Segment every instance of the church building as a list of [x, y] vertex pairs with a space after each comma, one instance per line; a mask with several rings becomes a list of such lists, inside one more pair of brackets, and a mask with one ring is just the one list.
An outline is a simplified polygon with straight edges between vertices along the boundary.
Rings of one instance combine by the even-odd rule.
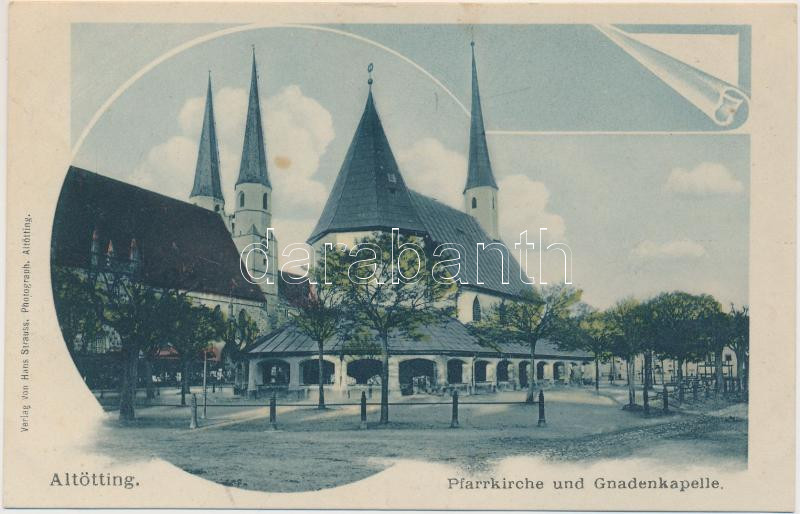
[[[531, 285], [522, 283], [519, 264], [511, 255], [504, 264], [502, 253], [486, 249], [478, 255], [478, 244], [490, 245], [499, 240], [499, 215], [501, 206], [486, 139], [473, 44], [471, 121], [463, 212], [452, 208], [407, 187], [381, 122], [370, 78], [365, 106], [346, 155], [321, 215], [307, 242], [320, 252], [327, 243], [352, 245], [356, 240], [376, 231], [390, 232], [394, 227], [407, 234], [416, 234], [436, 244], [459, 244], [466, 250], [461, 271], [467, 283], [459, 285], [456, 297], [456, 316], [445, 323], [424, 327], [422, 341], [396, 337], [390, 338], [389, 384], [390, 394], [410, 394], [420, 391], [436, 392], [455, 389], [470, 392], [526, 387], [531, 373], [529, 348], [501, 342], [499, 351], [480, 345], [466, 325], [480, 319], [483, 312], [505, 298], [514, 298]], [[291, 323], [257, 340], [249, 351], [250, 362], [248, 392], [298, 391], [313, 395], [318, 378], [317, 345], [297, 330]], [[339, 340], [326, 341], [323, 372], [331, 392], [346, 396], [379, 384], [381, 365], [378, 356], [349, 355]], [[537, 344], [537, 380], [565, 382], [580, 377], [593, 375], [591, 356], [583, 352], [563, 352], [548, 340]], [[499, 271], [478, 273], [478, 257], [483, 270], [508, 270], [505, 281]]]

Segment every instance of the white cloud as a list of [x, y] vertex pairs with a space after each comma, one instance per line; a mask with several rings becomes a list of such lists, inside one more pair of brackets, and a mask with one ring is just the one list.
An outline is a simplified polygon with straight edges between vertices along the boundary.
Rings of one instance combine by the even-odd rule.
[[659, 243], [647, 240], [641, 242], [633, 249], [632, 253], [638, 257], [651, 258], [698, 258], [706, 255], [706, 250], [702, 245], [694, 241], [686, 239]]
[[529, 236], [529, 240], [538, 239], [539, 228], [548, 228], [543, 237], [549, 242], [565, 242], [565, 223], [562, 217], [549, 211], [548, 206], [550, 193], [545, 184], [534, 180], [525, 175], [516, 174], [502, 178], [499, 182], [500, 230], [501, 234], [508, 244], [519, 241], [519, 234], [527, 229]]
[[467, 160], [463, 155], [447, 148], [436, 138], [425, 138], [416, 142], [412, 146], [397, 153], [398, 164], [409, 188], [432, 197], [456, 209], [463, 210], [463, 198], [462, 193], [467, 171]]
[[[333, 123], [330, 113], [317, 101], [304, 95], [299, 86], [291, 85], [284, 88], [275, 95], [261, 101], [270, 179], [274, 192], [274, 215], [286, 219], [304, 219], [304, 226], [313, 225], [328, 194], [327, 187], [312, 178], [317, 171], [321, 157], [334, 137]], [[152, 148], [131, 176], [133, 183], [187, 201], [193, 182], [197, 152], [205, 105], [205, 96], [197, 96], [185, 101], [177, 117], [181, 133]], [[214, 92], [215, 119], [220, 153], [221, 181], [225, 198], [231, 202], [240, 162], [248, 98], [247, 89], [226, 87]], [[310, 227], [300, 240], [310, 235]]]
[[714, 194], [738, 194], [744, 190], [743, 184], [731, 175], [730, 171], [722, 163], [702, 162], [690, 171], [680, 168], [673, 169], [666, 183], [666, 189], [674, 192], [699, 195]]
[[165, 142], [150, 149], [145, 158], [133, 172], [130, 178], [132, 184], [180, 199], [187, 199], [193, 185], [193, 177], [196, 164], [198, 145], [196, 141], [183, 136], [173, 136]]

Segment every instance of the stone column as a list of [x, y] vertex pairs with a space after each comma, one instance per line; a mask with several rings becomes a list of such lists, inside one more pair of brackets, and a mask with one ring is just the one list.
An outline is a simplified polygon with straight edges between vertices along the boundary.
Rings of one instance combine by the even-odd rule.
[[474, 359], [470, 358], [465, 358], [467, 359], [462, 360], [462, 382], [469, 387], [473, 386], [472, 385], [474, 364]]
[[250, 359], [248, 364], [249, 368], [248, 375], [247, 396], [250, 398], [254, 398], [257, 394], [257, 385], [256, 380], [258, 373], [257, 374], [258, 366], [258, 362], [261, 362], [254, 359]]
[[399, 367], [399, 363], [398, 358], [394, 356], [389, 356], [389, 375], [388, 386], [390, 397], [400, 395]]
[[334, 377], [334, 389], [341, 392], [347, 389], [346, 380], [346, 362], [341, 358], [335, 358], [334, 361], [335, 370]]
[[299, 358], [286, 359], [289, 364], [289, 384], [288, 386], [290, 390], [294, 389], [298, 389], [300, 385], [300, 362]]
[[435, 376], [436, 382], [433, 387], [439, 388], [444, 387], [447, 383], [447, 365], [448, 359], [444, 356], [438, 356], [434, 358], [435, 366]]
[[498, 359], [487, 360], [489, 361], [486, 368], [486, 379], [488, 383], [496, 385], [497, 380], [496, 379], [496, 371], [498, 362]]

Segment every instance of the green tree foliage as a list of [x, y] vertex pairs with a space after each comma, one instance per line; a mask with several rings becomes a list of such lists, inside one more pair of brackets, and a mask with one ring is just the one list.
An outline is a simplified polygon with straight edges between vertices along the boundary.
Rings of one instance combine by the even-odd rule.
[[325, 409], [324, 386], [324, 353], [326, 341], [332, 341], [340, 333], [344, 319], [342, 307], [344, 292], [337, 283], [326, 283], [325, 276], [326, 270], [339, 272], [344, 271], [341, 254], [331, 253], [319, 262], [315, 268], [310, 271], [307, 294], [301, 296], [295, 303], [292, 319], [299, 331], [314, 341], [318, 348], [318, 409]]
[[611, 351], [613, 340], [617, 332], [609, 313], [596, 310], [585, 304], [580, 304], [574, 317], [569, 325], [570, 329], [565, 335], [557, 340], [558, 347], [565, 350], [581, 350], [593, 354], [595, 369], [595, 388], [599, 393], [599, 385], [600, 379], [599, 364], [606, 361], [612, 356]]
[[530, 349], [530, 375], [527, 402], [534, 402], [536, 384], [535, 377], [535, 353], [537, 343], [543, 339], [557, 340], [570, 330], [569, 324], [573, 309], [579, 303], [582, 291], [565, 284], [553, 284], [544, 286], [522, 290], [516, 299], [503, 301], [495, 306], [473, 327], [483, 343], [494, 348], [501, 342], [517, 343]]
[[[387, 424], [389, 419], [388, 390], [390, 346], [389, 339], [396, 334], [419, 340], [423, 337], [419, 329], [423, 326], [438, 322], [453, 313], [453, 303], [451, 299], [455, 291], [455, 284], [448, 280], [445, 272], [437, 273], [438, 280], [434, 280], [434, 269], [438, 260], [433, 254], [432, 246], [416, 236], [398, 235], [394, 242], [394, 235], [389, 233], [374, 233], [369, 236], [359, 239], [351, 252], [342, 255], [327, 272], [327, 278], [342, 295], [342, 311], [355, 339], [376, 339], [381, 347], [382, 363], [380, 424]], [[417, 245], [420, 260], [415, 252], [396, 250], [407, 243]]]
[[212, 309], [202, 305], [195, 305], [184, 293], [170, 293], [165, 295], [165, 300], [163, 304], [164, 317], [169, 321], [169, 339], [170, 345], [177, 353], [180, 361], [182, 370], [181, 385], [181, 405], [185, 405], [190, 383], [191, 364], [202, 356], [204, 352], [208, 351], [211, 343], [222, 338], [225, 332], [225, 323], [219, 307]]
[[57, 266], [53, 266], [52, 279], [54, 301], [59, 324], [69, 352], [73, 359], [77, 356], [87, 353], [90, 344], [94, 343], [102, 333], [102, 319], [97, 307], [96, 294], [94, 283], [90, 281], [86, 274], [75, 269]]
[[737, 365], [737, 378], [740, 382], [740, 387], [745, 388], [747, 384], [746, 378], [749, 371], [749, 310], [746, 305], [738, 309], [732, 305], [728, 315], [731, 319], [731, 337], [729, 345], [736, 355]]

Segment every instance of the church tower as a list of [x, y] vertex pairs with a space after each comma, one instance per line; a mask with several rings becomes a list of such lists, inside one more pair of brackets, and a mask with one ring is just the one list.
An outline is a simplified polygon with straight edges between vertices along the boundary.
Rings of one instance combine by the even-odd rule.
[[250, 252], [245, 263], [251, 277], [255, 278], [268, 297], [272, 295], [277, 296], [277, 242], [272, 234], [266, 230], [271, 227], [272, 192], [267, 169], [267, 159], [263, 131], [258, 86], [258, 77], [254, 49], [253, 52], [250, 90], [242, 154], [239, 173], [235, 188], [234, 200], [235, 204], [230, 226], [233, 238], [240, 252], [250, 245], [264, 245], [267, 249], [267, 257], [259, 251]]
[[190, 200], [196, 205], [220, 213], [224, 218], [224, 198], [221, 190], [220, 175], [219, 153], [215, 125], [212, 94], [211, 76], [209, 71], [206, 102], [201, 135], [198, 152], [194, 182], [190, 196]]
[[467, 179], [464, 191], [465, 212], [475, 218], [490, 237], [494, 239], [499, 239], [498, 215], [499, 204], [498, 199], [498, 187], [494, 178], [490, 162], [480, 100], [474, 49], [474, 42], [472, 42], [472, 94], [470, 135]]

